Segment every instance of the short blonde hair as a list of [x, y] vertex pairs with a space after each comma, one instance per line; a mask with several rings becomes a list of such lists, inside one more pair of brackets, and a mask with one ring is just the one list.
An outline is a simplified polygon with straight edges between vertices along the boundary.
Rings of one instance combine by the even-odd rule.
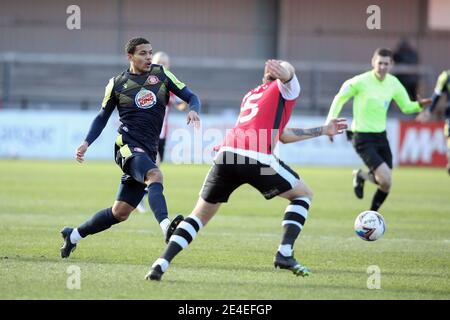
[[170, 59], [168, 54], [162, 51], [159, 51], [154, 54], [152, 59], [152, 63], [159, 64], [163, 65], [164, 67], [169, 68], [170, 63]]

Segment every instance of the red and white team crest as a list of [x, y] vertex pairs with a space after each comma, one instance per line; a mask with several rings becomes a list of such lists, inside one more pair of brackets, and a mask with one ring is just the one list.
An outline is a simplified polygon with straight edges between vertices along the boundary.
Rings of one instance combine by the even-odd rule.
[[159, 79], [158, 77], [154, 75], [151, 75], [147, 78], [146, 83], [147, 83], [151, 85], [155, 85], [155, 84], [159, 83]]

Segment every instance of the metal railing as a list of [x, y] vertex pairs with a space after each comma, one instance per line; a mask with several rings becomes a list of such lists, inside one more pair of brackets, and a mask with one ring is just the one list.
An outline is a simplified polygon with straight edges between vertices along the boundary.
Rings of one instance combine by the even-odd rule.
[[[2, 53], [0, 57], [0, 104], [2, 108], [51, 108], [84, 109], [98, 108], [101, 100], [104, 86], [109, 78], [125, 69], [128, 63], [124, 56], [112, 55], [31, 54], [25, 53]], [[262, 77], [265, 60], [173, 57], [171, 68], [182, 74], [201, 96], [206, 112], [218, 112], [226, 108], [237, 108], [243, 95], [250, 89], [256, 86]], [[322, 115], [326, 113], [331, 102], [343, 81], [355, 75], [371, 68], [369, 64], [294, 61], [290, 60], [297, 70], [303, 90], [300, 101], [303, 113]], [[431, 94], [437, 72], [430, 67], [424, 66], [398, 66], [394, 67], [393, 73], [414, 74], [420, 76], [419, 91], [425, 96]]]

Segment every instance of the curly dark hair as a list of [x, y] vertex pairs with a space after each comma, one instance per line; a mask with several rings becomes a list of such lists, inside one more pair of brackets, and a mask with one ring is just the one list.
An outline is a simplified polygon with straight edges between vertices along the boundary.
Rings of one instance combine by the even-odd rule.
[[125, 49], [126, 53], [130, 54], [134, 54], [135, 51], [137, 46], [141, 44], [148, 44], [150, 43], [147, 39], [139, 37], [135, 38], [133, 38], [129, 40], [126, 44]]

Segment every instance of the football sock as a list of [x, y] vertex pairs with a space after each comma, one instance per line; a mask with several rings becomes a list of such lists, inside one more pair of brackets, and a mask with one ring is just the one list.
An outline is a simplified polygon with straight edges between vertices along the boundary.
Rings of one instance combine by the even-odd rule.
[[164, 219], [168, 218], [168, 212], [165, 198], [163, 194], [163, 185], [158, 182], [153, 182], [148, 187], [148, 198], [150, 207], [155, 217], [160, 224]]
[[291, 256], [294, 243], [298, 236], [306, 221], [309, 208], [311, 201], [306, 197], [299, 197], [295, 199], [287, 206], [282, 224], [284, 231], [281, 243], [279, 247], [279, 251], [282, 255], [287, 256]]
[[379, 189], [378, 188], [374, 195], [372, 202], [372, 204], [370, 210], [374, 211], [378, 211], [378, 210], [389, 194]]
[[375, 184], [378, 184], [373, 173], [371, 172], [365, 172], [361, 170], [361, 171], [358, 172], [358, 176], [361, 178], [365, 180], [367, 180]]
[[166, 218], [159, 223], [164, 235], [166, 235], [166, 234], [171, 222], [168, 218]]
[[82, 238], [80, 234], [79, 233], [77, 228], [75, 228], [70, 235], [70, 242], [73, 244], [75, 244]]
[[292, 256], [292, 245], [288, 244], [283, 244], [285, 245], [279, 245], [278, 250], [278, 252], [282, 254], [283, 256], [287, 257]]
[[163, 272], [165, 272], [173, 258], [185, 248], [189, 245], [196, 236], [199, 231], [203, 226], [202, 222], [195, 215], [191, 214], [183, 221], [179, 224], [173, 234], [170, 238], [169, 242], [160, 258], [156, 260], [152, 267], [154, 267], [159, 264]]
[[109, 228], [113, 225], [121, 222], [115, 218], [112, 212], [112, 208], [106, 208], [98, 212], [88, 220], [77, 228], [79, 235], [83, 238], [89, 235], [97, 233], [105, 230]]

